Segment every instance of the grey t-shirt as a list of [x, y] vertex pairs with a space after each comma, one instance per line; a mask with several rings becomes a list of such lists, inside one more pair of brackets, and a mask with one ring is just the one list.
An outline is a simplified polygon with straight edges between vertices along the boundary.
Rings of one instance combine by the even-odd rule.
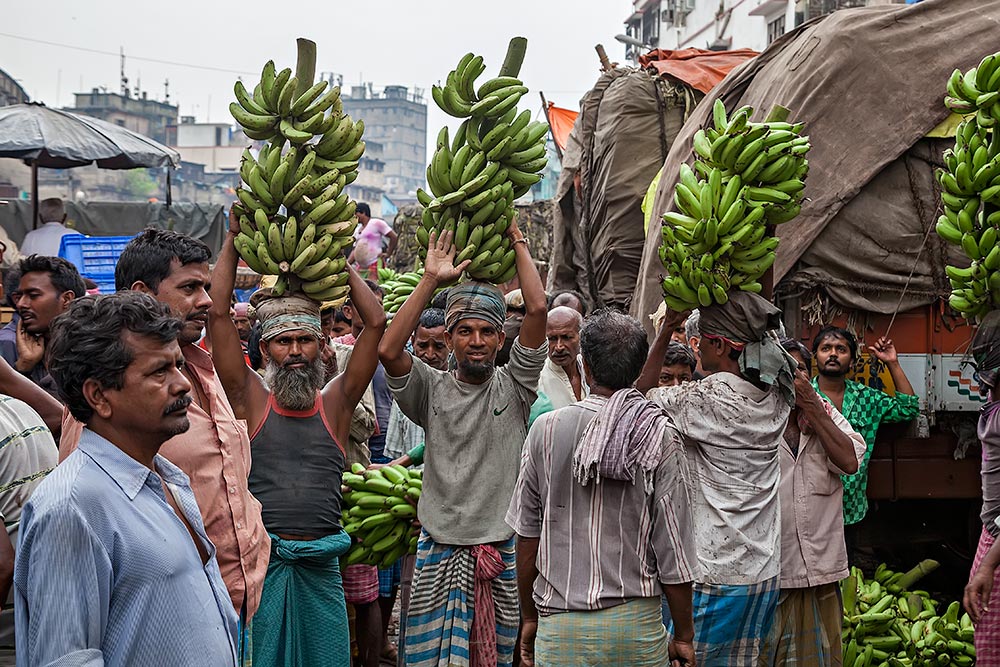
[[451, 373], [433, 369], [413, 356], [411, 373], [397, 378], [387, 375], [387, 383], [404, 415], [425, 430], [424, 485], [418, 512], [419, 519], [432, 538], [440, 544], [473, 545], [508, 540], [514, 533], [504, 520], [516, 484], [530, 407], [535, 400], [538, 379], [547, 354], [547, 342], [536, 349], [523, 348], [518, 339], [513, 344], [509, 364], [496, 369], [490, 381], [479, 385], [461, 382]]
[[1000, 535], [1000, 527], [995, 523], [1000, 516], [1000, 400], [982, 406], [978, 426], [978, 434], [982, 447], [982, 462], [981, 471], [983, 504], [982, 502], [981, 519], [983, 524], [993, 537]]

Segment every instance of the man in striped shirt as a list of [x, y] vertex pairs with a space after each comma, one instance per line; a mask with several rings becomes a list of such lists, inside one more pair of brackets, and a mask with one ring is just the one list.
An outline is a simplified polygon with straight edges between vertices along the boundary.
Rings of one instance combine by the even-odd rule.
[[[639, 321], [607, 309], [588, 318], [581, 333], [583, 363], [591, 395], [587, 399], [541, 416], [530, 429], [523, 453], [520, 474], [506, 519], [517, 534], [517, 568], [522, 617], [522, 665], [574, 666], [585, 665], [659, 666], [669, 664], [668, 655], [694, 665], [692, 602], [692, 583], [699, 571], [685, 476], [681, 438], [666, 416], [633, 388], [649, 352], [644, 331]], [[676, 633], [669, 647], [660, 612], [661, 593], [667, 597]]]

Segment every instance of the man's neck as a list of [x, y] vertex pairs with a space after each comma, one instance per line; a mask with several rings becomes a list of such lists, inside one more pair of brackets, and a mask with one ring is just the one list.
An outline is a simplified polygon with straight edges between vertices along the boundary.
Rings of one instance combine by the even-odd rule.
[[826, 394], [840, 394], [844, 392], [846, 385], [846, 376], [830, 376], [819, 374], [817, 377], [817, 383], [820, 390]]
[[90, 430], [109, 441], [119, 449], [145, 467], [155, 471], [153, 461], [163, 442], [154, 444], [137, 438], [134, 433], [127, 433], [107, 422], [93, 419], [86, 425]]
[[578, 378], [580, 374], [578, 366], [575, 357], [571, 362], [564, 366], [559, 366], [566, 374], [569, 378], [574, 380]]

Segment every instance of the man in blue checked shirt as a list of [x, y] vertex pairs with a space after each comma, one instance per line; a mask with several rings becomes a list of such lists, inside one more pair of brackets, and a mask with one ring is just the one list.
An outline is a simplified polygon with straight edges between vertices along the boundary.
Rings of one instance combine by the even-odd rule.
[[170, 316], [168, 307], [137, 291], [77, 299], [52, 325], [48, 367], [71, 414], [86, 424], [77, 449], [43, 481], [24, 509], [14, 578], [17, 662], [18, 666], [50, 665], [113, 666], [233, 666], [236, 662], [237, 619], [186, 474], [157, 453], [164, 441], [189, 429], [190, 384], [181, 369], [185, 361], [176, 339], [182, 323]]

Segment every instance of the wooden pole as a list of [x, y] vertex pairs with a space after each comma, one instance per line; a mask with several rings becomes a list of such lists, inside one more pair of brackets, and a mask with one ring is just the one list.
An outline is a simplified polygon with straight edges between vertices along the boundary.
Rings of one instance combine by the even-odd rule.
[[[767, 299], [773, 301], [774, 295], [774, 273], [772, 264], [767, 270], [760, 280], [762, 288], [762, 296]], [[791, 112], [789, 109], [780, 105], [774, 105], [764, 122], [781, 122], [786, 121]], [[774, 236], [774, 225], [768, 225], [766, 231], [766, 237]]]
[[38, 219], [39, 213], [38, 208], [39, 204], [38, 199], [38, 169], [37, 162], [32, 162], [31, 169], [31, 187], [32, 209], [32, 229], [36, 229], [38, 225]]
[[605, 49], [602, 44], [598, 44], [594, 47], [597, 53], [601, 64], [601, 69], [605, 72], [610, 71], [613, 67], [606, 53]]
[[557, 141], [556, 142], [548, 110], [548, 103], [542, 91], [539, 92], [543, 107], [543, 112], [546, 118], [546, 121], [549, 126], [549, 131], [553, 139], [557, 154], [561, 163], [563, 157], [563, 153]]

